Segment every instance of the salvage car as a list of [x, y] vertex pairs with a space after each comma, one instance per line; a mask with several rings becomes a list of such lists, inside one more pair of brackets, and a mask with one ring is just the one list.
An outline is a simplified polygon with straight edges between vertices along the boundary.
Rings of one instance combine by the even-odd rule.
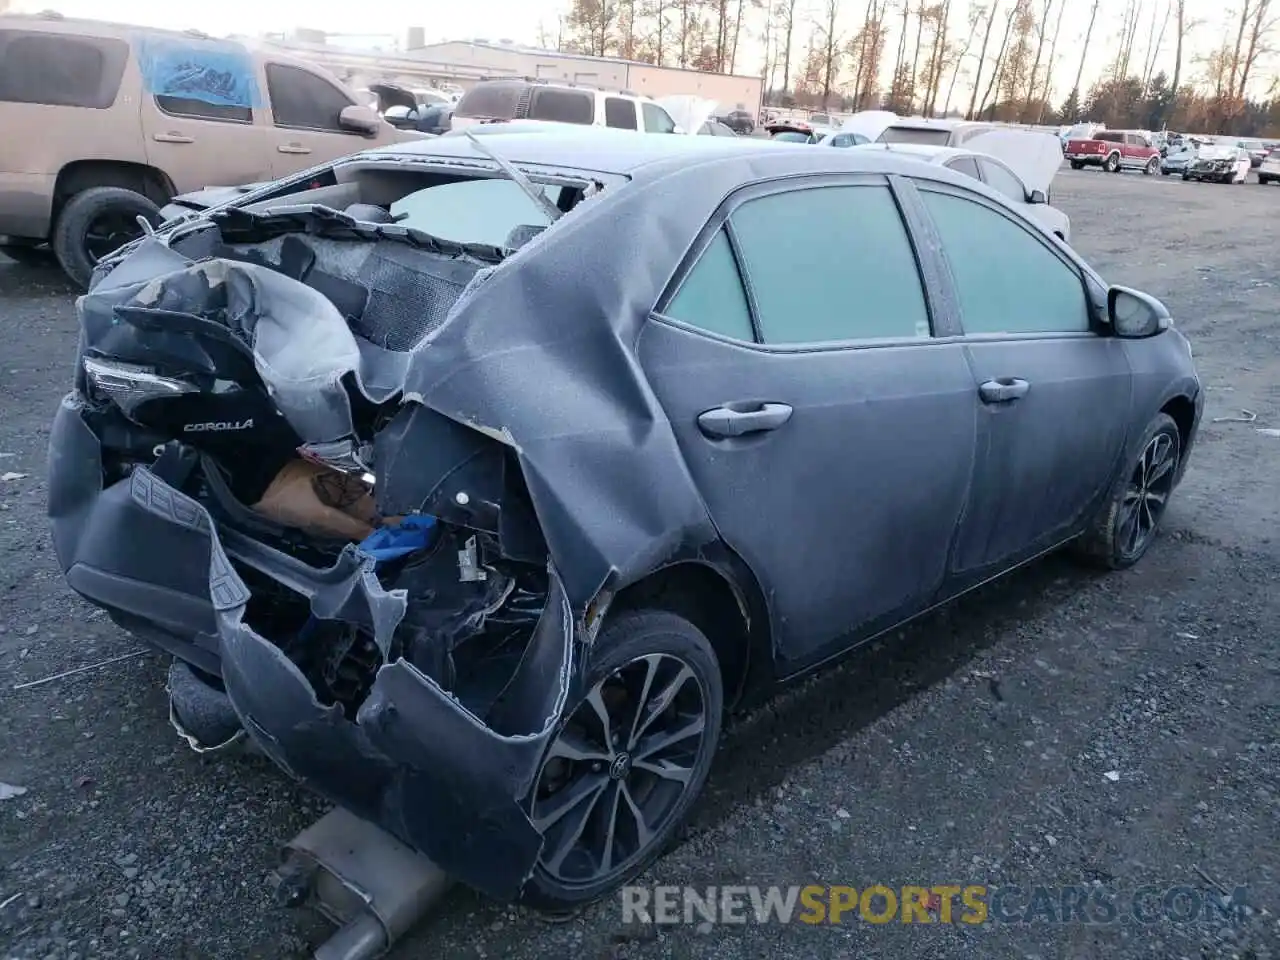
[[77, 308], [81, 328], [74, 385], [51, 426], [48, 505], [56, 556], [70, 586], [134, 634], [175, 656], [170, 678], [173, 724], [201, 750], [248, 739], [289, 775], [395, 836], [488, 896], [560, 911], [603, 896], [642, 871], [671, 839], [707, 780], [725, 712], [1031, 559], [1065, 545], [1107, 569], [1130, 567], [1148, 551], [1192, 450], [1204, 400], [1188, 345], [1156, 298], [1106, 282], [1076, 254], [981, 181], [888, 150], [791, 150], [748, 138], [614, 136], [569, 129], [534, 135], [447, 136], [360, 153], [166, 226], [104, 260]]
[[1232, 143], [1218, 142], [1202, 145], [1197, 152], [1196, 158], [1184, 168], [1182, 175], [1183, 180], [1241, 184], [1246, 182], [1251, 168], [1251, 160], [1248, 151]]
[[[1061, 140], [1054, 134], [996, 128], [970, 138], [966, 148], [939, 147], [912, 143], [880, 143], [861, 145], [861, 149], [890, 151], [942, 166], [984, 182], [1030, 218], [1040, 223], [1046, 230], [1064, 241], [1070, 241], [1070, 219], [1065, 213], [1051, 205], [1051, 184], [1062, 165]], [[857, 136], [847, 133], [838, 136]]]

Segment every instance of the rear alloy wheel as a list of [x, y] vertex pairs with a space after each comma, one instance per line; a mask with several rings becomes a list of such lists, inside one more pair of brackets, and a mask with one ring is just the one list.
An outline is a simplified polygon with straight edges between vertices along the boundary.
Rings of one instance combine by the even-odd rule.
[[607, 624], [593, 645], [595, 653], [584, 680], [585, 697], [566, 712], [545, 756], [528, 802], [529, 818], [544, 837], [543, 851], [521, 899], [529, 907], [550, 912], [568, 911], [605, 896], [644, 870], [663, 850], [680, 825], [705, 782], [719, 738], [723, 700], [722, 680], [714, 651], [704, 635], [685, 619], [664, 611], [624, 612]]
[[1120, 158], [1118, 154], [1113, 153], [1107, 157], [1103, 165], [1104, 171], [1112, 173], [1119, 172], [1120, 166]]
[[1103, 508], [1077, 543], [1077, 549], [1086, 559], [1110, 569], [1125, 569], [1141, 559], [1155, 538], [1177, 479], [1181, 454], [1181, 437], [1175, 421], [1162, 412], [1152, 422], [1145, 433], [1136, 462], [1119, 478]]
[[144, 217], [155, 226], [161, 222], [160, 210], [150, 199], [132, 190], [116, 187], [94, 187], [78, 193], [68, 200], [58, 217], [51, 243], [58, 260], [69, 277], [82, 287], [87, 287], [95, 267], [102, 259], [144, 233], [137, 217]]
[[1160, 167], [1158, 158], [1154, 157], [1149, 161], [1144, 169], [1145, 175], [1151, 176], [1156, 174], [1159, 171]]

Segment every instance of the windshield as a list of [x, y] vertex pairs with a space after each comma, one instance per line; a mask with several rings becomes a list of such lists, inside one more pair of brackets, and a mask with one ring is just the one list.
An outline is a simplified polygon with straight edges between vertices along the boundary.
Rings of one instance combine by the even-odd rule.
[[[461, 243], [475, 243], [504, 246], [516, 227], [529, 226], [543, 228], [551, 224], [548, 215], [513, 181], [495, 178], [455, 182], [419, 190], [404, 196], [390, 206], [392, 216], [408, 215], [398, 223], [443, 239]], [[559, 198], [561, 187], [554, 185], [539, 185], [553, 203]]]
[[885, 129], [879, 138], [879, 142], [888, 143], [904, 143], [943, 146], [948, 145], [952, 131], [945, 129], [905, 126], [890, 126]]
[[796, 142], [805, 143], [810, 140], [810, 135], [803, 133], [792, 131], [784, 131], [774, 135], [772, 139], [788, 142]]

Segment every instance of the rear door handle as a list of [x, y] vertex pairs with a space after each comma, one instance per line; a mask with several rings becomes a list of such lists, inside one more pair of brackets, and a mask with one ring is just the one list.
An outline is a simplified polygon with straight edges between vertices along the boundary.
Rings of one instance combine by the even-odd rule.
[[190, 144], [195, 142], [194, 138], [173, 131], [165, 133], [158, 133], [153, 135], [153, 139], [158, 142], [164, 143], [185, 144]]
[[1026, 380], [1015, 378], [1000, 378], [986, 381], [980, 385], [979, 391], [982, 401], [989, 404], [1010, 402], [1019, 399], [1028, 393], [1030, 385]]
[[291, 143], [278, 145], [277, 151], [286, 154], [308, 154], [312, 152], [310, 148], [298, 143]]
[[727, 438], [776, 429], [786, 423], [794, 413], [792, 406], [782, 403], [762, 403], [742, 404], [734, 403], [707, 410], [698, 416], [698, 426], [708, 437]]

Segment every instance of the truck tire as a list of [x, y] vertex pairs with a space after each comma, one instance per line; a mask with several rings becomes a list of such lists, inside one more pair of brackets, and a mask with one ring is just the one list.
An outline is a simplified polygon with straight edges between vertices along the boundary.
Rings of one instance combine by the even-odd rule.
[[1083, 162], [1075, 160], [1071, 160], [1070, 163], [1071, 169], [1075, 170], [1079, 170], [1083, 168], [1084, 164]]
[[1148, 176], [1153, 176], [1160, 169], [1159, 158], [1157, 157], [1152, 157], [1148, 162], [1144, 168], [1144, 174]]
[[93, 187], [74, 195], [64, 205], [54, 227], [51, 244], [59, 262], [69, 277], [81, 287], [87, 287], [95, 267], [100, 259], [137, 237], [143, 232], [136, 218], [142, 216], [155, 226], [161, 222], [159, 207], [146, 197], [132, 190], [118, 187]]
[[1120, 170], [1120, 155], [1117, 153], [1112, 153], [1105, 160], [1103, 166], [1104, 171], [1117, 174]]

